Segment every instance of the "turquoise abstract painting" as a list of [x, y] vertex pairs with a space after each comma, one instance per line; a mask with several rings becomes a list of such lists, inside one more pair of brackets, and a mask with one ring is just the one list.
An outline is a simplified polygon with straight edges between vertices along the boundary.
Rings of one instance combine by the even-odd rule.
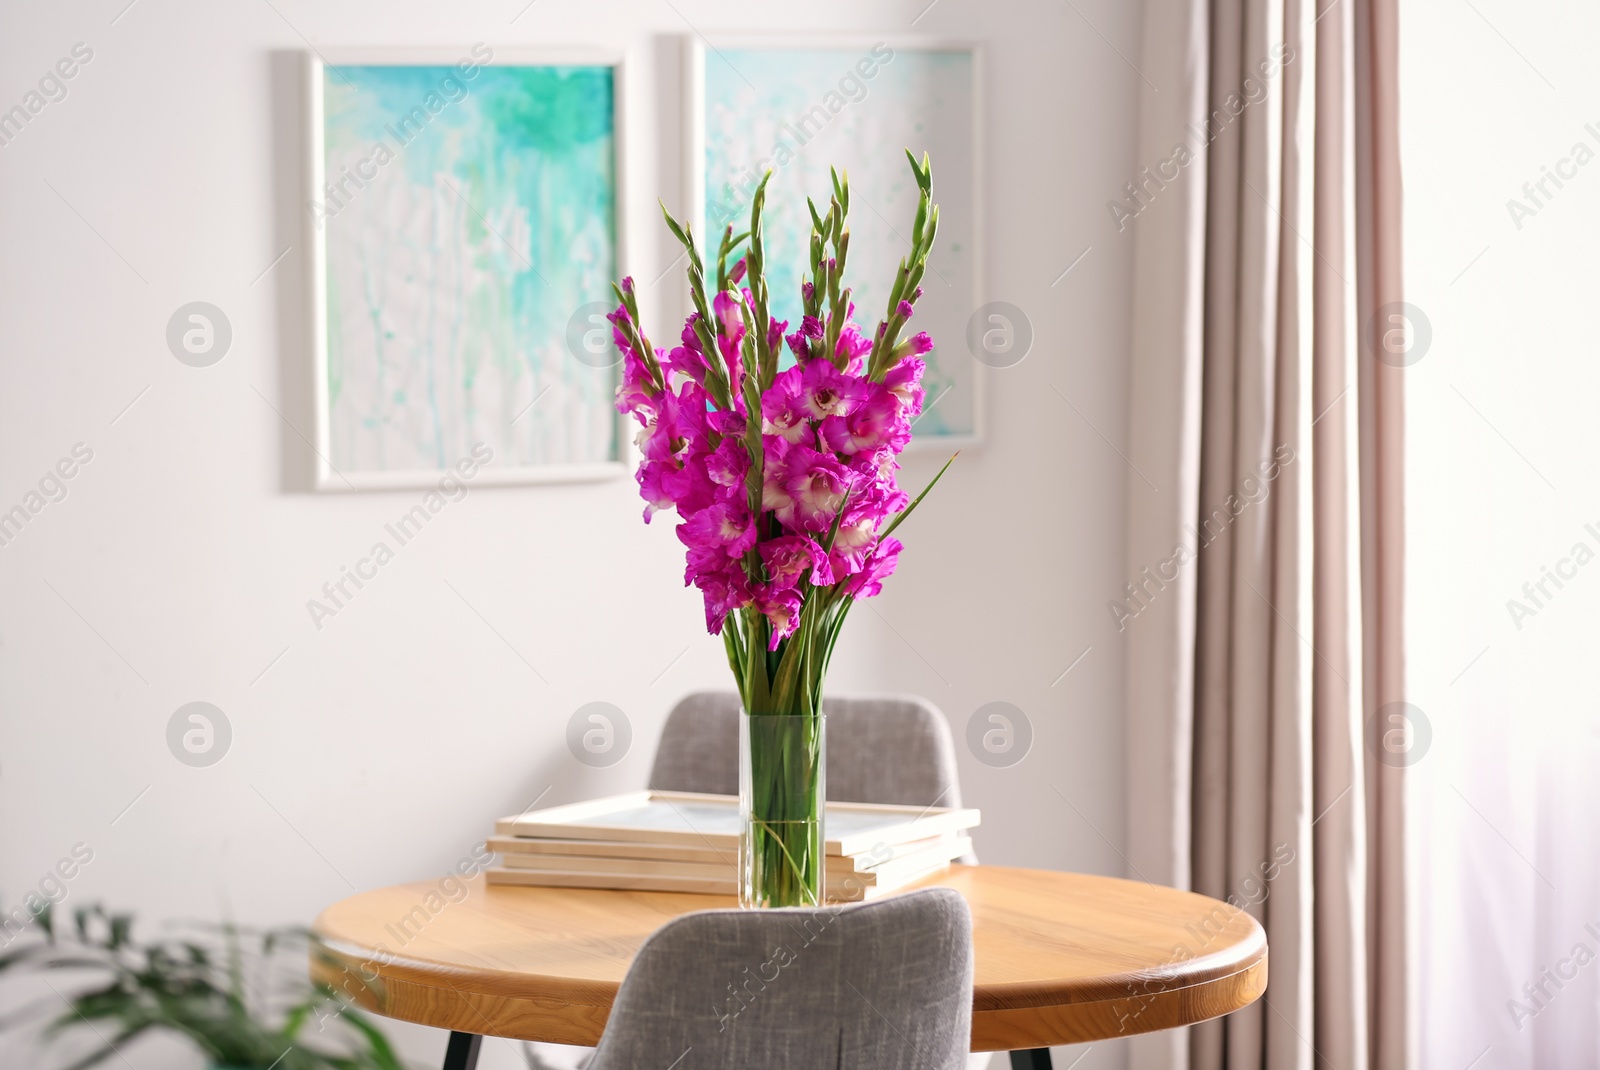
[[703, 51], [704, 218], [708, 241], [714, 243], [728, 224], [747, 229], [751, 195], [764, 172], [771, 169], [764, 223], [774, 313], [797, 321], [811, 225], [805, 199], [810, 195], [825, 212], [830, 190], [829, 166], [847, 171], [851, 185], [851, 246], [846, 280], [853, 288], [857, 320], [869, 331], [882, 319], [897, 265], [909, 249], [908, 236], [919, 193], [903, 151], [930, 154], [936, 200], [941, 206], [940, 227], [912, 330], [928, 330], [937, 346], [928, 357], [926, 410], [915, 425], [916, 444], [977, 435], [980, 400], [973, 359], [966, 347], [967, 322], [975, 307], [975, 57], [970, 49], [907, 48], [881, 42], [854, 47], [800, 48], [709, 44]]
[[322, 69], [323, 182], [308, 205], [325, 251], [325, 461], [348, 483], [367, 473], [441, 473], [486, 444], [499, 471], [620, 461], [613, 397], [618, 375], [599, 307], [608, 301], [617, 266], [617, 187], [613, 66], [488, 66], [485, 45], [474, 54], [453, 65], [334, 65]]

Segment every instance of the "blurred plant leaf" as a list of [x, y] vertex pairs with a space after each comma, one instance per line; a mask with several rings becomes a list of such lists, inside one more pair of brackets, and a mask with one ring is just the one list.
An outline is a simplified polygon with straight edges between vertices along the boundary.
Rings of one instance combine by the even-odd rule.
[[[94, 972], [99, 979], [85, 988], [12, 1010], [0, 1019], [0, 1033], [32, 1024], [46, 1037], [92, 1030], [95, 1046], [60, 1070], [87, 1070], [121, 1054], [120, 1048], [140, 1036], [161, 1032], [182, 1037], [214, 1065], [263, 1070], [405, 1070], [379, 1027], [348, 1004], [326, 982], [310, 980], [308, 962], [344, 967], [344, 963], [303, 927], [254, 930], [228, 923], [187, 926], [189, 934], [142, 945], [134, 935], [134, 916], [93, 906], [74, 910], [72, 932], [57, 934], [49, 907], [38, 914], [39, 930], [24, 945], [0, 955], [0, 973]], [[311, 1015], [326, 1005], [331, 1011], [318, 1017], [318, 1034], [304, 1043], [298, 1039]]]

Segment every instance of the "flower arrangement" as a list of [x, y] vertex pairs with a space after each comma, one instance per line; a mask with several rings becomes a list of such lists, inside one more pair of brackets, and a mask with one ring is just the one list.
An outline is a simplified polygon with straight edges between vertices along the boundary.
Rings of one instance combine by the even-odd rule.
[[657, 510], [676, 509], [687, 561], [685, 581], [703, 594], [708, 632], [721, 635], [747, 716], [741, 755], [754, 839], [745, 870], [762, 902], [816, 903], [820, 888], [822, 686], [840, 631], [854, 601], [879, 594], [904, 548], [892, 535], [949, 467], [949, 462], [913, 501], [897, 484], [898, 459], [925, 398], [921, 380], [933, 341], [924, 331], [907, 335], [940, 215], [931, 197], [931, 165], [907, 153], [919, 192], [909, 254], [900, 261], [883, 318], [869, 336], [855, 321], [851, 290], [843, 281], [850, 246], [848, 177], [833, 170], [831, 199], [824, 213], [808, 198], [812, 226], [799, 325], [772, 316], [761, 225], [769, 172], [753, 194], [748, 231], [726, 227], [716, 253], [712, 288], [692, 232], [662, 208], [668, 227], [687, 252], [693, 311], [671, 351], [654, 347], [643, 332], [631, 278], [615, 287], [620, 307], [609, 317], [624, 361], [617, 408], [640, 422], [638, 479], [647, 524]]

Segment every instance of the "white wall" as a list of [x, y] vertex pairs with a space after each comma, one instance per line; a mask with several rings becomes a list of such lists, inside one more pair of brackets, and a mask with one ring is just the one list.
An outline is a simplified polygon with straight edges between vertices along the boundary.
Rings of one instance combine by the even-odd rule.
[[[1575, 544], [1600, 552], [1600, 480], [1596, 478], [1594, 432], [1600, 372], [1592, 320], [1600, 277], [1593, 241], [1600, 228], [1599, 76], [1589, 46], [1600, 29], [1594, 5], [1569, 2], [1527, 6], [1478, 0], [1470, 5], [1402, 5], [1402, 87], [1407, 297], [1432, 326], [1432, 347], [1407, 369], [1409, 697], [1431, 724], [1431, 744], [1415, 759], [1422, 964], [1422, 1065], [1429, 1067], [1600, 1066], [1600, 976], [1591, 964], [1554, 986], [1543, 978], [1582, 943], [1600, 952], [1591, 923], [1600, 924], [1600, 865], [1594, 848], [1600, 832], [1600, 719], [1596, 715], [1600, 565], [1574, 566]], [[1522, 187], [1559, 167], [1570, 175], [1531, 202]], [[1543, 982], [1546, 990], [1535, 1006], [1522, 987]], [[1559, 565], [1569, 574], [1558, 587], [1544, 577]], [[1573, 146], [1586, 144], [1590, 162], [1578, 167]], [[1530, 1018], [1512, 1012], [1513, 999], [1538, 1012]], [[1529, 599], [1524, 584], [1546, 584]], [[1512, 613], [1513, 599], [1534, 614]]]
[[[1110, 1], [859, 5], [840, 1], [750, 9], [696, 0], [346, 3], [95, 0], [91, 5], [7, 5], [0, 13], [0, 106], [8, 108], [79, 41], [94, 58], [0, 156], [0, 508], [8, 509], [80, 441], [94, 458], [0, 555], [0, 897], [8, 910], [77, 842], [95, 855], [69, 885], [70, 903], [102, 900], [147, 919], [230, 916], [251, 922], [303, 922], [351, 891], [441, 874], [507, 812], [641, 785], [664, 711], [688, 689], [725, 684], [720, 642], [705, 636], [697, 596], [680, 588], [681, 549], [666, 522], [645, 529], [631, 480], [585, 486], [476, 489], [442, 515], [320, 632], [304, 606], [419, 496], [414, 491], [326, 496], [306, 493], [312, 421], [303, 293], [300, 54], [314, 44], [624, 44], [634, 52], [635, 276], [652, 278], [673, 258], [653, 214], [656, 194], [679, 205], [678, 38], [692, 31], [803, 28], [898, 32], [922, 32], [978, 38], [989, 46], [985, 171], [990, 292], [1031, 315], [1038, 341], [1022, 366], [991, 374], [989, 442], [965, 454], [904, 533], [910, 549], [887, 594], [852, 619], [832, 689], [920, 691], [947, 711], [960, 741], [971, 712], [993, 699], [1020, 705], [1035, 726], [1033, 753], [1009, 771], [979, 765], [958, 741], [967, 798], [986, 812], [978, 847], [987, 861], [1121, 874], [1121, 648], [1103, 604], [1123, 583], [1123, 440], [1131, 236], [1110, 226], [1103, 205], [1130, 176], [1138, 76], [1118, 53], [1137, 56], [1138, 6]], [[633, 722], [633, 751], [606, 771], [578, 764], [563, 743], [568, 715], [592, 699], [617, 703]], [[230, 354], [207, 370], [179, 365], [163, 343], [168, 316], [195, 299], [221, 306], [235, 330]], [[169, 716], [195, 699], [217, 704], [232, 724], [231, 751], [210, 769], [180, 765], [164, 741]], [[440, 1033], [400, 1027], [410, 1054], [432, 1063], [443, 1049]], [[1116, 1045], [1099, 1045], [1082, 1067], [1121, 1064]], [[934, 470], [931, 457], [909, 464], [904, 483], [919, 487]], [[485, 1068], [516, 1065], [508, 1045], [490, 1044]]]

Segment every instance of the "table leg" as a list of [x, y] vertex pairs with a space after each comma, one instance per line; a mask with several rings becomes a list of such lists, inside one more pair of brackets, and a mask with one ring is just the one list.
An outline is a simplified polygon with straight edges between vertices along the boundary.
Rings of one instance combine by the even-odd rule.
[[1050, 1048], [1038, 1048], [1040, 1049], [1014, 1050], [1009, 1053], [1011, 1070], [1052, 1070], [1052, 1062]]
[[[483, 1038], [481, 1035], [452, 1031], [449, 1038], [444, 1063], [443, 1070], [475, 1070]], [[1046, 1057], [1048, 1061], [1048, 1051]]]

